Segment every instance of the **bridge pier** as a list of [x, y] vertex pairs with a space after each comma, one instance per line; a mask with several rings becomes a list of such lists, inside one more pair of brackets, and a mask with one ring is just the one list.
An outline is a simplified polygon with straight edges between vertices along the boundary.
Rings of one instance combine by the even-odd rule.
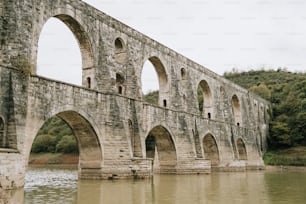
[[22, 162], [24, 159], [22, 155], [14, 150], [0, 149], [0, 192], [2, 188], [3, 189], [16, 189], [24, 186], [24, 182], [25, 170], [24, 163]]

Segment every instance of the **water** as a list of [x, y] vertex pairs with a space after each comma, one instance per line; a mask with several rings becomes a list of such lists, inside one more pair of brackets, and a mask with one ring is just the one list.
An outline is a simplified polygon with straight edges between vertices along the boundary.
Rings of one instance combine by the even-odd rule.
[[13, 193], [11, 203], [46, 203], [50, 204], [55, 203], [66, 204], [70, 203], [89, 204], [101, 203], [110, 204], [149, 204], [153, 203], [160, 204], [225, 204], [246, 204], [244, 203], [253, 204], [287, 204], [291, 203], [298, 204], [306, 204], [306, 172], [266, 172], [262, 171], [248, 172], [214, 173], [207, 175], [155, 175], [153, 179], [149, 180], [122, 180], [110, 181], [106, 180], [100, 181], [77, 181], [77, 170], [53, 169], [29, 169], [26, 178], [26, 184], [23, 193], [17, 192]]

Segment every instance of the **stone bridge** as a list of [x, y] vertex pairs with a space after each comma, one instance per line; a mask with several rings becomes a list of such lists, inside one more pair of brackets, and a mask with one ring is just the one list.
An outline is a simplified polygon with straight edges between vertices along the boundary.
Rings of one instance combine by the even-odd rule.
[[[80, 154], [79, 159], [79, 178], [95, 179], [124, 178], [148, 178], [154, 173], [172, 173], [176, 174], [207, 173], [213, 170], [239, 170], [263, 168], [262, 154], [265, 149], [269, 118], [269, 103], [261, 98], [230, 82], [218, 75], [83, 2], [79, 0], [0, 0], [0, 148], [0, 188], [13, 189], [24, 185], [24, 177], [28, 162], [31, 147], [37, 133], [46, 120], [56, 115], [63, 119], [71, 127], [78, 142]], [[39, 37], [43, 26], [50, 17], [57, 18], [66, 24], [78, 41], [82, 56], [82, 87], [49, 79], [36, 75], [36, 62]], [[159, 82], [159, 105], [152, 105], [144, 102], [141, 83], [141, 75], [144, 64], [147, 60], [151, 61], [157, 73]], [[198, 88], [205, 99], [198, 103]]]

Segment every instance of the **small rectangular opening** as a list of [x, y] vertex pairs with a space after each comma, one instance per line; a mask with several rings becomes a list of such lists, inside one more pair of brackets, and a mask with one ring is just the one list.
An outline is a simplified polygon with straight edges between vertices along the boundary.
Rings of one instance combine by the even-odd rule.
[[163, 100], [163, 106], [166, 107], [167, 107], [167, 101], [165, 100]]

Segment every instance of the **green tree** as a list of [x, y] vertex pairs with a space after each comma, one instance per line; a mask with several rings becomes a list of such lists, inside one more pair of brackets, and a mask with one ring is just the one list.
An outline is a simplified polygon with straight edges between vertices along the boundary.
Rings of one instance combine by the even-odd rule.
[[303, 143], [306, 144], [306, 111], [304, 112], [302, 112], [297, 114], [296, 123], [296, 134], [300, 136], [299, 137], [303, 139]]
[[[35, 153], [44, 152], [49, 152], [53, 153], [57, 151], [57, 145], [61, 142], [63, 137], [68, 135], [71, 139], [69, 140], [69, 145], [64, 146], [69, 149], [67, 151], [61, 148], [61, 152], [70, 152], [71, 150], [71, 146], [70, 146], [73, 140], [75, 140], [73, 133], [71, 129], [67, 124], [67, 123], [60, 118], [56, 116], [54, 116], [45, 122], [38, 132], [36, 138], [33, 143], [31, 152]], [[73, 147], [76, 148], [78, 147], [77, 144]], [[68, 141], [66, 137], [64, 141]], [[64, 145], [59, 146], [62, 148], [63, 146]], [[73, 152], [78, 152], [74, 150], [73, 150]]]
[[250, 91], [255, 93], [256, 94], [269, 101], [271, 100], [271, 92], [268, 88], [264, 83], [260, 83], [259, 85], [256, 85], [249, 88]]
[[67, 136], [63, 136], [62, 138], [56, 146], [56, 152], [67, 153], [78, 153], [78, 145], [76, 140], [74, 136], [70, 135], [65, 135]]
[[280, 122], [272, 122], [270, 126], [270, 135], [269, 142], [271, 147], [274, 148], [279, 146], [286, 147], [291, 146], [290, 130], [287, 124], [288, 123]]
[[32, 146], [32, 147], [31, 151], [35, 153], [45, 152], [49, 152], [54, 153], [56, 148], [56, 137], [52, 135], [41, 135], [37, 136]]
[[157, 91], [152, 91], [148, 93], [143, 96], [143, 100], [148, 103], [155, 105], [158, 105], [159, 93], [158, 89]]

